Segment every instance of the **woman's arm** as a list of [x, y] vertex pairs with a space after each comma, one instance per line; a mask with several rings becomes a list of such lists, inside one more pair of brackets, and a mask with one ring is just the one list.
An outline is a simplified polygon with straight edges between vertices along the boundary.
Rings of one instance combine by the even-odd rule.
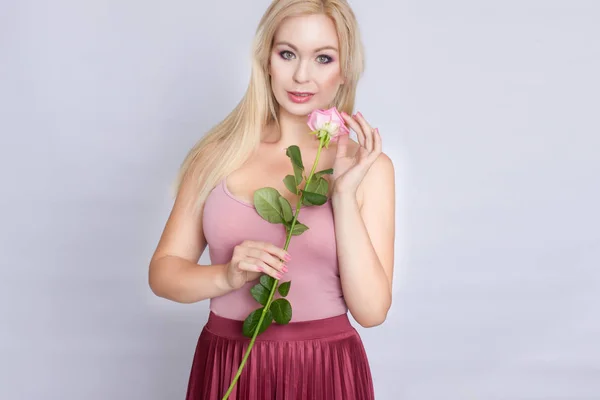
[[227, 281], [226, 264], [202, 265], [196, 264], [207, 246], [202, 227], [202, 218], [203, 204], [197, 211], [192, 205], [196, 196], [195, 186], [188, 175], [183, 179], [172, 209], [149, 265], [149, 285], [151, 289], [157, 296], [182, 303], [191, 303], [222, 295], [232, 290]]
[[159, 258], [153, 259], [150, 264], [149, 283], [152, 290], [157, 296], [181, 303], [193, 303], [225, 294], [233, 290], [227, 283], [226, 274], [227, 264], [200, 265], [180, 257], [172, 255], [165, 255]]
[[204, 265], [196, 264], [207, 245], [202, 228], [202, 214], [203, 204], [197, 212], [189, 205], [193, 200], [193, 186], [187, 177], [183, 182], [154, 254], [149, 265], [149, 286], [157, 296], [182, 303], [192, 303], [224, 294], [232, 290], [227, 283], [226, 274], [226, 264]]
[[333, 195], [332, 199], [341, 283], [346, 303], [354, 319], [363, 327], [374, 327], [384, 322], [392, 301], [392, 284], [394, 257], [395, 223], [395, 184], [394, 169], [391, 159], [382, 152], [368, 171], [361, 185], [363, 203], [360, 208], [355, 195]]

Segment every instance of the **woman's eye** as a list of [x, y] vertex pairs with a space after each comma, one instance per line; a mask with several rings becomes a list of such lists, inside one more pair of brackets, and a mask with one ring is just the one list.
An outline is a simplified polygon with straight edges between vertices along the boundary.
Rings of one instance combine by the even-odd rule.
[[288, 55], [286, 54], [293, 55], [292, 53], [286, 50], [283, 51], [278, 54], [283, 58], [286, 59], [292, 59], [285, 56]]
[[332, 58], [328, 56], [324, 55], [319, 55], [317, 59], [320, 59], [323, 60], [318, 62], [325, 64], [332, 62]]
[[[290, 60], [294, 58], [295, 56], [293, 53], [287, 50], [284, 50], [279, 53], [280, 57], [286, 60]], [[327, 64], [333, 61], [334, 60], [330, 57], [326, 55], [319, 55], [317, 58], [317, 62], [321, 63], [322, 64]]]

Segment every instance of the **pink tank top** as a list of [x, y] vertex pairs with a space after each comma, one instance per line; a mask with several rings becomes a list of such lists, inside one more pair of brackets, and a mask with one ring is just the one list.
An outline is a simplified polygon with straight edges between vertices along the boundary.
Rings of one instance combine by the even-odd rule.
[[[286, 298], [291, 302], [293, 311], [291, 322], [321, 319], [343, 314], [348, 311], [342, 292], [338, 266], [332, 205], [329, 201], [321, 206], [303, 206], [299, 213], [298, 220], [310, 228], [298, 236], [292, 236], [288, 249], [293, 259], [287, 263], [288, 272], [283, 275], [281, 282], [291, 280], [290, 291]], [[206, 200], [203, 213], [203, 230], [208, 245], [211, 264], [222, 264], [230, 261], [234, 247], [246, 240], [266, 241], [283, 248], [286, 238], [285, 230], [282, 224], [272, 224], [263, 219], [255, 210], [254, 205], [236, 197], [229, 191], [224, 177], [210, 193]], [[244, 320], [250, 312], [261, 306], [251, 295], [249, 289], [258, 282], [253, 280], [241, 288], [210, 300], [210, 309], [217, 315], [231, 319]], [[275, 298], [281, 297], [276, 291]]]

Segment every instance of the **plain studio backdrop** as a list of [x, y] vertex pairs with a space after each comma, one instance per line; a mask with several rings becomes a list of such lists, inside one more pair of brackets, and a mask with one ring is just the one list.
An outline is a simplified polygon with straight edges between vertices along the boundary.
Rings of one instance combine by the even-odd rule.
[[[373, 370], [377, 400], [600, 400], [600, 215], [600, 118], [600, 4], [595, 1], [356, 1], [351, 2], [357, 14], [366, 46], [367, 68], [358, 90], [357, 107], [382, 133], [384, 151], [393, 159], [397, 173], [397, 226], [394, 300], [386, 323], [366, 330], [353, 322], [363, 337]], [[216, 2], [3, 0], [0, 6], [0, 180], [2, 187], [0, 249], [0, 397], [4, 400], [68, 400], [183, 399], [197, 338], [208, 314], [208, 301], [184, 306], [154, 296], [147, 285], [147, 267], [173, 202], [168, 190], [188, 149], [237, 104], [248, 83], [251, 38], [269, 0]], [[206, 250], [200, 263], [211, 263]]]

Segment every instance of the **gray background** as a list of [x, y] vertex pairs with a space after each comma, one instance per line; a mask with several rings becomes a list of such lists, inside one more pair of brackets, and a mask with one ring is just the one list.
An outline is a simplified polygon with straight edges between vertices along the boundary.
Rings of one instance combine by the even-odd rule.
[[[398, 207], [394, 304], [385, 325], [361, 330], [373, 369], [377, 399], [432, 400], [600, 400], [600, 287], [599, 182], [600, 4], [596, 1], [352, 1], [353, 5], [362, 28], [367, 52], [367, 71], [359, 89], [357, 108], [382, 132], [384, 151], [393, 158], [397, 172]], [[183, 399], [197, 336], [206, 319], [208, 304], [180, 305], [153, 296], [147, 285], [147, 266], [170, 209], [169, 185], [188, 149], [236, 104], [248, 84], [250, 40], [268, 1], [201, 2], [4, 0], [0, 4], [0, 218], [0, 399]], [[200, 262], [209, 263], [206, 251]]]

